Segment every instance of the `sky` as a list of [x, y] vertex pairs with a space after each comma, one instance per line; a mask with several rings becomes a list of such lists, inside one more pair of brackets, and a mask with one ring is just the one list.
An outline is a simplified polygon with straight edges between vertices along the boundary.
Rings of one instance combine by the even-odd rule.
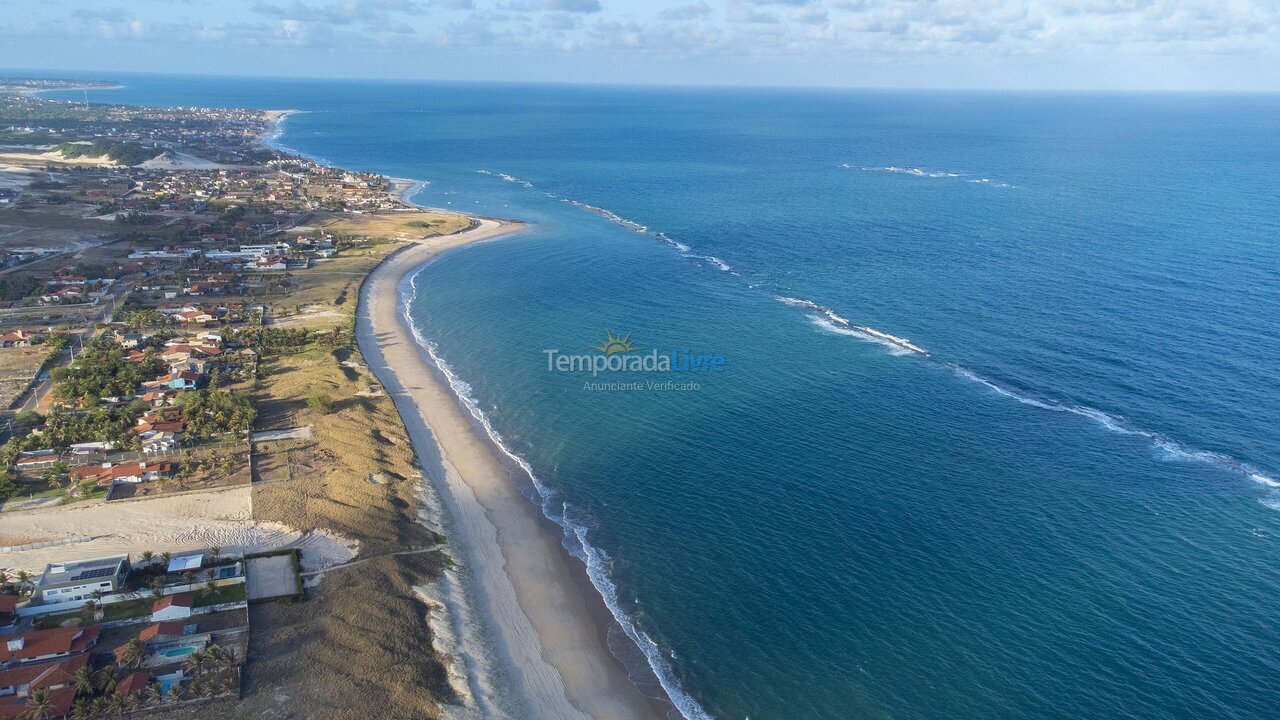
[[123, 0], [117, 5], [108, 0], [0, 0], [0, 68], [70, 71], [82, 77], [118, 71], [237, 75], [397, 78], [472, 81], [930, 88], [1025, 90], [1280, 90], [1280, 0]]

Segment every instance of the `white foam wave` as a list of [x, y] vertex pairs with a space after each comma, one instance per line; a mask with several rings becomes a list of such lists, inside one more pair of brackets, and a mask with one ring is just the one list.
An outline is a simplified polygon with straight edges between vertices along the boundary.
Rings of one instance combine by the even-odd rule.
[[476, 170], [477, 173], [497, 177], [503, 180], [511, 183], [520, 185], [527, 188], [534, 188], [533, 182], [528, 181], [506, 173], [492, 171], [485, 169]]
[[440, 355], [438, 346], [423, 335], [409, 312], [412, 297], [417, 291], [417, 273], [413, 273], [409, 281], [410, 291], [401, 301], [402, 314], [416, 341], [427, 353], [435, 366], [444, 376], [460, 402], [485, 432], [495, 446], [529, 477], [537, 493], [543, 514], [563, 528], [567, 538], [573, 537], [580, 552], [574, 554], [586, 563], [588, 575], [593, 585], [601, 595], [615, 620], [642, 653], [664, 691], [685, 720], [713, 720], [685, 690], [668, 662], [663, 658], [658, 645], [646, 632], [639, 628], [621, 607], [616, 586], [609, 575], [607, 555], [589, 543], [587, 527], [570, 520], [567, 503], [561, 503], [559, 508], [555, 507], [556, 492], [542, 481], [523, 457], [511, 449], [496, 430], [472, 393], [472, 389]]
[[701, 255], [693, 253], [682, 253], [682, 257], [704, 261], [711, 264], [724, 272], [733, 272], [733, 268], [722, 260], [714, 256], [708, 255]]
[[808, 311], [811, 319], [820, 327], [835, 332], [883, 345], [891, 349], [895, 355], [914, 354], [927, 357], [929, 352], [905, 338], [899, 337], [868, 326], [856, 325], [829, 308], [806, 299], [783, 296], [775, 296], [776, 300], [786, 305]]
[[[962, 172], [931, 170], [918, 167], [890, 166], [862, 166], [860, 170], [872, 172], [885, 172], [909, 175], [924, 178], [937, 178], [954, 179], [967, 178], [967, 174]], [[1004, 182], [998, 182], [986, 177], [964, 179], [965, 182], [979, 184], [988, 184], [992, 187], [1001, 188], [1013, 188], [1017, 186]], [[841, 168], [850, 169], [850, 164], [841, 164]]]
[[864, 341], [880, 344], [888, 348], [889, 352], [894, 355], [909, 355], [913, 352], [893, 344], [879, 340], [873, 336], [847, 326], [839, 325], [827, 318], [819, 316], [812, 316], [808, 319], [814, 324], [823, 329], [833, 333], [857, 338]]
[[639, 234], [648, 234], [648, 228], [642, 224], [624, 218], [609, 210], [585, 203], [577, 200], [565, 198], [563, 201], [569, 204], [606, 219], [632, 232]]
[[1092, 407], [1071, 404], [1036, 397], [996, 382], [960, 365], [948, 363], [948, 367], [964, 378], [978, 383], [1001, 395], [1015, 400], [1020, 403], [1048, 411], [1069, 413], [1091, 420], [1107, 430], [1118, 434], [1145, 438], [1168, 460], [1200, 463], [1239, 474], [1261, 485], [1273, 488], [1280, 488], [1280, 482], [1268, 476], [1247, 463], [1222, 453], [1196, 449], [1164, 434], [1134, 426], [1123, 418]]
[[885, 166], [881, 167], [863, 167], [862, 169], [868, 171], [877, 171], [911, 175], [919, 177], [934, 178], [956, 178], [961, 176], [961, 173], [946, 171], [934, 171], [916, 167]]
[[675, 248], [682, 253], [690, 252], [691, 248], [689, 246], [682, 243], [671, 238], [664, 233], [660, 231], [654, 235], [659, 239]]

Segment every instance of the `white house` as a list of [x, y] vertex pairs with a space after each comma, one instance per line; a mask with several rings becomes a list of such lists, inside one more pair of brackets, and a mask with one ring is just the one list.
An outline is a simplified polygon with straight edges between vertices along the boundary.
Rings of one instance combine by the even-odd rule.
[[179, 593], [165, 597], [154, 602], [151, 617], [153, 622], [185, 619], [191, 617], [195, 598], [190, 593]]

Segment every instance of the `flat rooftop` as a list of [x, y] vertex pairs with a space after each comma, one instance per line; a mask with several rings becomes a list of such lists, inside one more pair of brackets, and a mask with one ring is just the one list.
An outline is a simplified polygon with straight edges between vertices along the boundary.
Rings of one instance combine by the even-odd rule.
[[107, 557], [60, 563], [52, 563], [47, 565], [36, 585], [58, 585], [86, 581], [96, 578], [110, 577], [118, 573], [121, 567], [128, 559], [127, 555]]

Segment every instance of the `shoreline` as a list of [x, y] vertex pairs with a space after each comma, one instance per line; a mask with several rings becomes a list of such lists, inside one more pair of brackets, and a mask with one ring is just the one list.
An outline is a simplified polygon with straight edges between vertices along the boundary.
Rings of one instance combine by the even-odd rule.
[[[560, 545], [560, 530], [524, 495], [487, 437], [476, 431], [452, 389], [440, 380], [403, 315], [401, 284], [424, 264], [448, 250], [514, 233], [526, 225], [475, 217], [472, 229], [454, 235], [430, 238], [397, 250], [368, 275], [361, 289], [357, 320], [357, 341], [371, 371], [390, 392], [421, 460], [434, 460], [424, 471], [442, 499], [450, 520], [450, 539], [456, 541], [475, 586], [477, 600], [511, 683], [533, 717], [663, 718], [663, 703], [643, 695], [608, 646], [608, 628], [613, 619], [585, 571]], [[417, 183], [399, 186], [394, 194], [400, 198]]]

